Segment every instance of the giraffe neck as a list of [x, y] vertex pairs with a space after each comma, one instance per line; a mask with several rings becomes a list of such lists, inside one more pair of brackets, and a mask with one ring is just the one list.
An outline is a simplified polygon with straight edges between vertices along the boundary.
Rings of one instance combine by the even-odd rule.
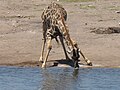
[[63, 17], [61, 16], [60, 22], [59, 20], [58, 22], [61, 32], [62, 33], [65, 40], [66, 44], [68, 47], [69, 48], [75, 49], [73, 48], [75, 48], [74, 43], [70, 36], [68, 27], [67, 26], [65, 23], [65, 21]]
[[75, 60], [75, 61], [79, 59], [80, 55], [79, 53], [79, 49], [76, 42], [71, 39], [68, 28], [64, 22], [63, 18], [62, 21], [62, 23], [63, 27], [62, 25], [61, 29], [63, 33], [63, 36], [65, 40], [66, 44], [68, 48], [68, 52], [73, 60]]

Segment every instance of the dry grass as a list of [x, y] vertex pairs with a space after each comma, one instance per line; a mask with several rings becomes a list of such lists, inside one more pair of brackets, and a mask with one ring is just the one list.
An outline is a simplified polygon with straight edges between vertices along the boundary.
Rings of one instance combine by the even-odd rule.
[[62, 0], [60, 1], [71, 2], [86, 2], [97, 1], [95, 0]]
[[80, 8], [81, 9], [95, 9], [96, 7], [92, 5], [82, 5], [81, 3]]

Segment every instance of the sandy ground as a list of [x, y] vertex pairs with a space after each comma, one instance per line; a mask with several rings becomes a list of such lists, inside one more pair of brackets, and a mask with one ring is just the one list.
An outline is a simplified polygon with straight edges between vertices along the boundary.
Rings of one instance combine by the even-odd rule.
[[[77, 41], [78, 44], [81, 49], [85, 54], [93, 63], [93, 65], [108, 66], [113, 66], [117, 67], [120, 66], [120, 34], [116, 33], [112, 34], [99, 34], [91, 33], [92, 28], [96, 28], [119, 27], [120, 19], [120, 13], [116, 13], [120, 10], [120, 1], [118, 0], [95, 0], [97, 1], [89, 2], [57, 2], [63, 5], [63, 7], [67, 10], [68, 14], [67, 24], [68, 24], [70, 30], [70, 34], [73, 39]], [[43, 10], [52, 0], [4, 0], [0, 0], [0, 65], [4, 65], [31, 66], [37, 66], [40, 55], [41, 48], [42, 42], [42, 28], [41, 17], [40, 17]], [[53, 42], [53, 49], [50, 54], [49, 60], [59, 60], [64, 59], [64, 55], [61, 45], [58, 49], [58, 47], [54, 41]], [[85, 63], [82, 57], [81, 59], [81, 63]]]

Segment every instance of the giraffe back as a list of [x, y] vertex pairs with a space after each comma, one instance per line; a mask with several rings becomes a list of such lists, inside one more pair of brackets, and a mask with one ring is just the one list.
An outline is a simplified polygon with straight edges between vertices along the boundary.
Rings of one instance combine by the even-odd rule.
[[46, 7], [48, 8], [45, 8], [41, 16], [42, 20], [46, 20], [51, 19], [53, 18], [57, 20], [58, 18], [59, 20], [61, 14], [63, 16], [65, 21], [67, 20], [67, 14], [66, 10], [61, 6], [63, 5], [58, 4], [53, 2], [52, 4], [51, 2], [51, 4]]
[[67, 13], [65, 9], [59, 4], [55, 3], [51, 3], [51, 4], [46, 7], [48, 8], [45, 8], [41, 16], [43, 24], [43, 38], [46, 39], [46, 34], [48, 38], [50, 35], [51, 37], [56, 38], [57, 38], [57, 36], [61, 35], [63, 32], [59, 30], [61, 29], [60, 26], [61, 28], [60, 24], [58, 24], [59, 19], [61, 22], [61, 17], [62, 19], [62, 20], [66, 21], [67, 19]]

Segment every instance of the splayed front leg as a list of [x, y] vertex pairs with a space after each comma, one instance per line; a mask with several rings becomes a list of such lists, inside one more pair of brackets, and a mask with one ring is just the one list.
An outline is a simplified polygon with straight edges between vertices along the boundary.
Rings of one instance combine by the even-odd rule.
[[50, 52], [52, 48], [51, 42], [52, 40], [50, 36], [48, 39], [47, 45], [47, 49], [48, 49], [46, 54], [45, 59], [42, 65], [42, 68], [46, 68], [46, 63]]
[[41, 62], [43, 63], [43, 58], [45, 46], [46, 40], [44, 39], [42, 46], [41, 57], [40, 55], [39, 62]]
[[89, 59], [88, 61], [88, 57], [87, 59], [84, 54], [83, 54], [81, 50], [79, 51], [80, 53], [83, 57], [87, 64], [87, 65], [92, 66], [92, 63]]
[[46, 64], [49, 54], [51, 50], [51, 48], [49, 48], [46, 55], [45, 59], [42, 65], [42, 68], [46, 68]]

